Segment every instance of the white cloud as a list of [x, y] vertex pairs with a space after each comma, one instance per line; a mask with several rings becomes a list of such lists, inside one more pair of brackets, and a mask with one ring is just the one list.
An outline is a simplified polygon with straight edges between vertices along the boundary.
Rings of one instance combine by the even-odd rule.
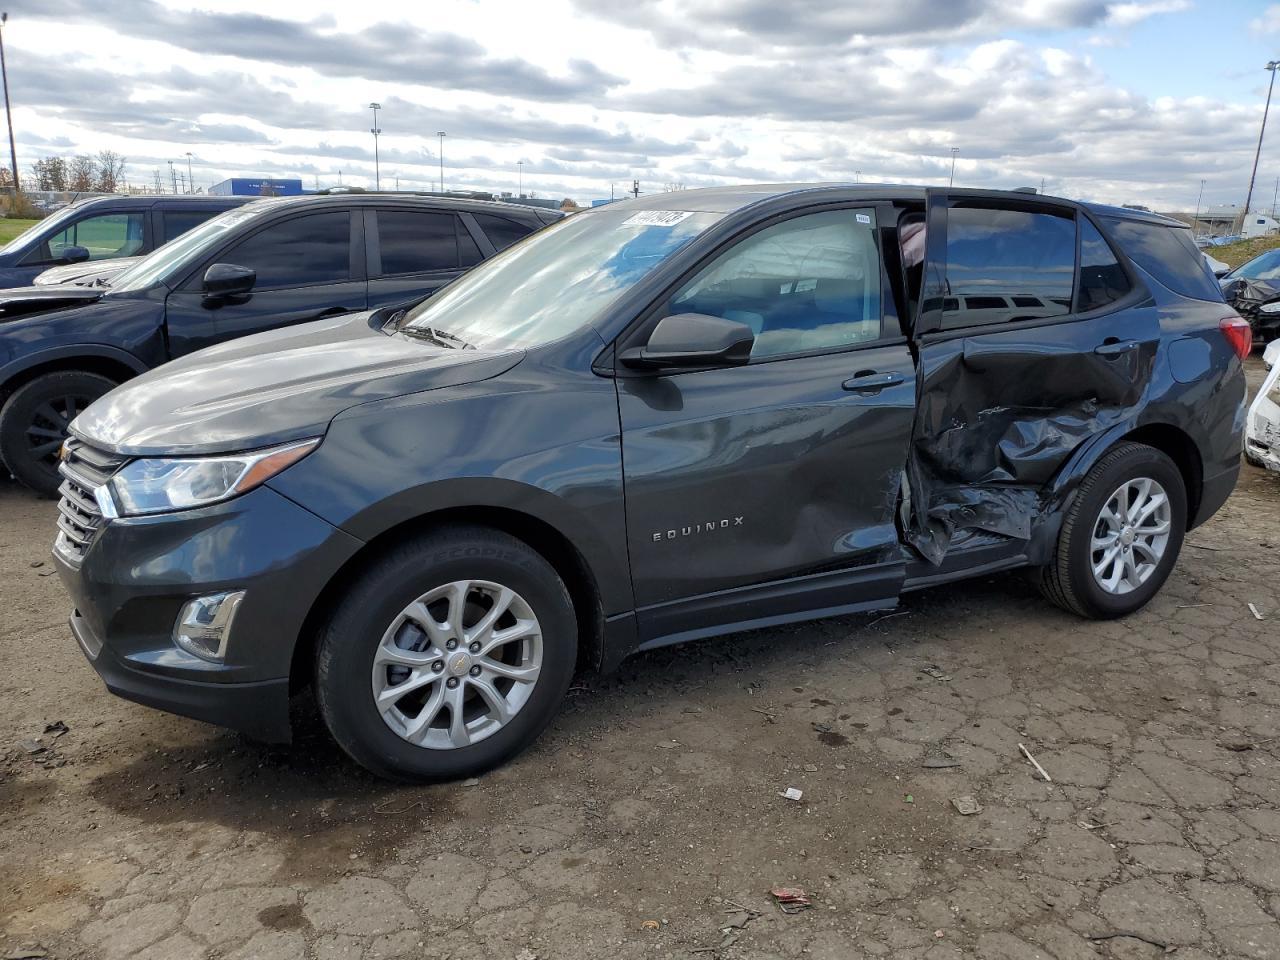
[[1148, 2], [1129, 2], [1110, 4], [1107, 12], [1106, 25], [1123, 29], [1134, 25], [1153, 16], [1184, 11], [1191, 8], [1190, 0], [1148, 0]]
[[1250, 22], [1250, 28], [1253, 32], [1267, 34], [1280, 33], [1280, 4], [1272, 4], [1261, 15]]

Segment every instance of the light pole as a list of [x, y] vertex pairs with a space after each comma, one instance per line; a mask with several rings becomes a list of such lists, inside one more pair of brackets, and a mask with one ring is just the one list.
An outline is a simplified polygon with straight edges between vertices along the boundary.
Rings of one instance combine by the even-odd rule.
[[173, 160], [169, 160], [167, 161], [170, 171], [172, 193], [177, 194], [177, 179]]
[[1243, 231], [1244, 221], [1248, 215], [1263, 141], [1270, 102], [1274, 85], [1276, 70], [1280, 65], [1280, 61], [1273, 60], [1267, 63], [1265, 69], [1269, 70], [1271, 74], [1261, 127], [1248, 191], [1241, 226]]
[[439, 156], [440, 178], [440, 192], [444, 193], [443, 160], [443, 140], [446, 135], [445, 131], [438, 131], [437, 135], [439, 139]]
[[382, 108], [380, 104], [376, 102], [370, 102], [369, 107], [373, 113], [373, 125], [370, 130], [374, 138], [375, 150], [375, 189], [380, 191], [380, 164], [378, 138], [382, 130], [378, 127], [377, 118], [378, 111]]
[[1206, 180], [1201, 178], [1200, 185], [1200, 190], [1198, 195], [1195, 214], [1193, 224], [1193, 237], [1198, 234], [1198, 223], [1199, 213], [1202, 201], [1204, 188]]
[[523, 198], [522, 181], [522, 169], [524, 161], [522, 160], [517, 160], [518, 174], [518, 189], [517, 198]]
[[194, 194], [194, 180], [192, 172], [192, 160], [193, 156], [192, 152], [188, 151], [186, 152], [188, 171], [188, 187], [190, 192]]
[[860, 183], [861, 179], [861, 170], [855, 170], [855, 183]]
[[9, 95], [7, 80], [7, 68], [5, 61], [3, 43], [3, 27], [7, 22], [7, 12], [2, 12], [0, 16], [0, 73], [3, 77], [3, 86], [11, 156], [13, 188], [15, 199], [20, 191], [19, 182], [19, 174], [16, 157], [16, 150], [11, 115]]
[[950, 175], [949, 186], [954, 186], [954, 178], [956, 162], [956, 158], [959, 151], [959, 147], [950, 147], [951, 157], [951, 171]]

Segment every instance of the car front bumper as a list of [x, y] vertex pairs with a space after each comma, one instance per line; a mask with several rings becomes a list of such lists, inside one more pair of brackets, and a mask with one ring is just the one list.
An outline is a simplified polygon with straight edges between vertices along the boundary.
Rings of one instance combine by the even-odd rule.
[[1280, 362], [1274, 362], [1247, 413], [1245, 437], [1245, 451], [1248, 460], [1280, 473], [1280, 405], [1275, 399], [1280, 392]]
[[[306, 618], [325, 585], [362, 544], [266, 486], [260, 487], [244, 496], [212, 507], [170, 514], [107, 521], [78, 564], [54, 550], [55, 564], [72, 601], [71, 627], [82, 649], [112, 693], [158, 709], [237, 729], [271, 742], [290, 739], [288, 715], [291, 664]], [[180, 610], [190, 599], [229, 590], [245, 590], [245, 597], [235, 617], [224, 662], [209, 662], [176, 647], [171, 636]]]

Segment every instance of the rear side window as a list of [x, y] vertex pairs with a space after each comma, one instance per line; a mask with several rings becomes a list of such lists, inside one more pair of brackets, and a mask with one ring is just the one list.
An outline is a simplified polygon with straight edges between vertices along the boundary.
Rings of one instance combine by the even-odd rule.
[[258, 232], [222, 256], [219, 260], [253, 269], [257, 274], [256, 288], [292, 287], [340, 282], [350, 280], [350, 213], [343, 211], [298, 217], [272, 225]]
[[472, 216], [493, 245], [496, 250], [500, 251], [513, 244], [533, 232], [535, 227], [499, 216], [477, 213]]
[[205, 210], [201, 209], [171, 210], [162, 211], [161, 217], [162, 227], [159, 244], [167, 243], [222, 211], [213, 209]]
[[1080, 221], [1080, 278], [1079, 311], [1084, 312], [1099, 309], [1123, 297], [1130, 289], [1129, 280], [1110, 246], [1090, 220], [1082, 217]]
[[1074, 218], [1051, 213], [972, 206], [952, 206], [947, 215], [947, 280], [949, 296], [943, 301], [942, 329], [1062, 316], [1071, 313], [1076, 257], [1076, 226]]
[[456, 218], [453, 214], [379, 210], [377, 216], [382, 276], [457, 269], [459, 265], [459, 257]]
[[1109, 225], [1124, 251], [1146, 271], [1162, 284], [1179, 295], [1194, 299], [1221, 302], [1223, 298], [1220, 287], [1199, 251], [1195, 246], [1189, 229], [1125, 219], [1110, 219]]

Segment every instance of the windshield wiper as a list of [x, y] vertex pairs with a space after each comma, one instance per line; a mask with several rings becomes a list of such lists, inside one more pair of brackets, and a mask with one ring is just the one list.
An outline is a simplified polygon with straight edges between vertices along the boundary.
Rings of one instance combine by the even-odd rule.
[[454, 349], [476, 349], [476, 347], [457, 336], [446, 331], [441, 331], [426, 325], [412, 325], [406, 327], [402, 327], [399, 332], [422, 339], [428, 340], [442, 346]]

